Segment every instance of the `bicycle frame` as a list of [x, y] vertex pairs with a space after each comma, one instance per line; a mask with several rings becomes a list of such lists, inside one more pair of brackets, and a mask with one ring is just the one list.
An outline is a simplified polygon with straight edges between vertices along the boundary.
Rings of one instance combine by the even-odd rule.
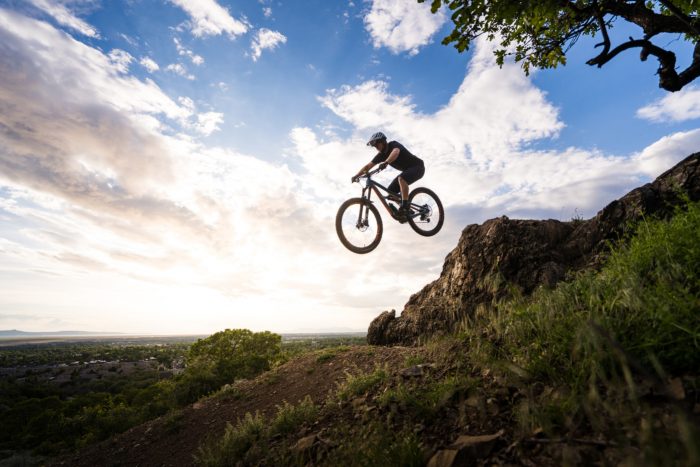
[[[401, 196], [393, 194], [385, 187], [372, 179], [371, 176], [381, 171], [378, 169], [365, 174], [363, 177], [367, 179], [367, 183], [362, 189], [362, 198], [366, 199], [371, 202], [371, 195], [373, 191], [386, 209], [393, 218], [393, 214], [387, 201], [392, 195], [397, 197], [397, 201], [399, 201]], [[387, 193], [385, 195], [381, 193], [380, 189]]]
[[[392, 218], [396, 219], [396, 217], [392, 211], [387, 200], [392, 197], [396, 197], [397, 202], [401, 201], [400, 195], [392, 193], [385, 187], [372, 179], [371, 176], [381, 171], [383, 169], [376, 169], [362, 176], [368, 180], [366, 186], [362, 188], [362, 198], [366, 199], [371, 202], [371, 195], [373, 191], [381, 202], [381, 203]], [[413, 209], [411, 209], [409, 216], [413, 218], [421, 214], [420, 212], [416, 213]], [[420, 207], [412, 203], [411, 203], [411, 208], [421, 208]], [[385, 196], [380, 190], [380, 189], [387, 193]]]

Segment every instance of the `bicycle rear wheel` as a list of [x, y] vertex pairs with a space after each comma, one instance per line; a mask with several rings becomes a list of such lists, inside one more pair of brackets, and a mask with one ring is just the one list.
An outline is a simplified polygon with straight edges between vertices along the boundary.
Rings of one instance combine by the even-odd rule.
[[381, 240], [383, 229], [383, 225], [382, 220], [376, 207], [366, 200], [362, 198], [354, 198], [346, 201], [341, 205], [337, 213], [335, 225], [337, 234], [342, 244], [351, 251], [355, 253], [362, 254], [369, 253], [377, 247]]
[[441, 202], [437, 195], [430, 189], [423, 187], [418, 187], [409, 194], [410, 212], [408, 219], [408, 223], [414, 231], [423, 236], [432, 236], [438, 233], [442, 227], [444, 222], [444, 210]]

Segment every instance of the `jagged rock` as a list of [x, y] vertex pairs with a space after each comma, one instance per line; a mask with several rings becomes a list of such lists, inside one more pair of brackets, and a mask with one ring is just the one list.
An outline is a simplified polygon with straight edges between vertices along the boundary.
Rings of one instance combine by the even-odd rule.
[[443, 467], [464, 466], [477, 465], [478, 461], [489, 455], [497, 439], [504, 435], [504, 430], [500, 430], [492, 435], [486, 435], [474, 436], [462, 435], [451, 445], [446, 449], [437, 452], [428, 463], [428, 467]]
[[540, 286], [552, 286], [566, 277], [568, 272], [600, 266], [610, 242], [623, 238], [633, 224], [644, 216], [668, 217], [684, 196], [694, 201], [700, 200], [700, 152], [688, 157], [652, 182], [633, 190], [618, 200], [612, 202], [591, 219], [566, 222], [554, 220], [512, 220], [505, 216], [487, 221], [480, 225], [469, 225], [463, 231], [457, 246], [446, 258], [440, 277], [410, 297], [398, 319], [394, 310], [381, 313], [368, 327], [367, 342], [374, 345], [415, 345], [433, 335], [454, 332], [465, 319], [478, 313], [479, 308], [504, 296], [513, 285], [527, 296]]

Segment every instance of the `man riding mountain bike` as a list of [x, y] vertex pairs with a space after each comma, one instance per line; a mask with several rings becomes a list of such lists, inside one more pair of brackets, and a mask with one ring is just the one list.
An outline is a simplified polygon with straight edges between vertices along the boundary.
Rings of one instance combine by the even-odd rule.
[[399, 192], [401, 202], [399, 212], [399, 216], [406, 219], [409, 209], [408, 197], [409, 191], [409, 185], [422, 178], [425, 172], [424, 162], [419, 158], [406, 149], [403, 145], [396, 141], [387, 142], [387, 138], [381, 131], [373, 134], [367, 144], [373, 147], [379, 151], [371, 161], [361, 168], [359, 172], [351, 178], [354, 183], [360, 176], [366, 173], [379, 163], [379, 169], [384, 169], [388, 165], [402, 172], [391, 182], [387, 188], [392, 193], [396, 195], [397, 201]]

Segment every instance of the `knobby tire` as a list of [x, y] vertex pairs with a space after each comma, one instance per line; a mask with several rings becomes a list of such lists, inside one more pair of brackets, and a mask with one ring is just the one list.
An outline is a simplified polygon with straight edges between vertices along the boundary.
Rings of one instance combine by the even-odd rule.
[[[362, 198], [353, 198], [344, 202], [340, 207], [337, 213], [335, 225], [337, 234], [342, 244], [351, 251], [358, 254], [365, 254], [374, 250], [379, 244], [381, 240], [383, 232], [383, 226], [382, 219], [376, 207], [368, 201]], [[353, 216], [349, 219], [357, 219], [360, 213], [360, 207], [363, 213], [368, 209], [370, 225], [376, 228], [376, 232], [371, 242], [365, 245], [356, 245], [348, 238], [356, 227], [351, 224], [343, 226], [343, 218], [347, 210], [351, 209]], [[348, 232], [343, 229], [345, 227]]]
[[409, 224], [414, 231], [420, 235], [428, 237], [437, 234], [442, 228], [444, 221], [444, 209], [440, 200], [436, 194], [430, 189], [423, 187], [418, 187], [411, 192], [408, 199], [409, 203], [413, 203], [415, 198], [419, 195], [423, 194], [431, 198], [434, 205], [432, 210], [432, 214], [430, 217], [430, 221], [435, 223], [433, 228], [429, 230], [424, 229], [427, 224], [421, 220], [420, 216], [417, 217], [409, 216], [408, 221]]

